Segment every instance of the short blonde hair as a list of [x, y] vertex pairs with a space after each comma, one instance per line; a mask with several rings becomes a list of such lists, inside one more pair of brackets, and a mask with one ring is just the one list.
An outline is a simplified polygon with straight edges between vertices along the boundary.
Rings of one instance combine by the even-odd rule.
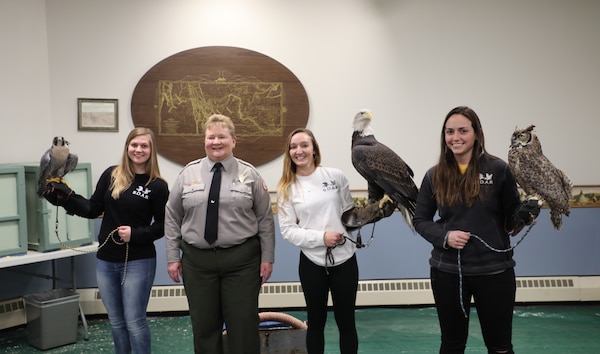
[[218, 126], [226, 128], [230, 130], [232, 137], [236, 137], [235, 131], [235, 127], [232, 120], [227, 116], [220, 114], [212, 114], [206, 121], [204, 125], [204, 130], [206, 133], [206, 130], [213, 126]]

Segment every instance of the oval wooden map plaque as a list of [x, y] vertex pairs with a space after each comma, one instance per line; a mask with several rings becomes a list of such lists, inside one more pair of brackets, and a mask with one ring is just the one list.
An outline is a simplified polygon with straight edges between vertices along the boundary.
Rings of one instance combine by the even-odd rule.
[[210, 115], [217, 113], [229, 116], [235, 124], [237, 139], [234, 155], [256, 166], [269, 162], [283, 153], [286, 138], [293, 129], [306, 126], [309, 112], [307, 95], [302, 84], [292, 72], [274, 59], [253, 51], [232, 47], [215, 46], [196, 48], [175, 54], [163, 60], [150, 69], [139, 81], [132, 96], [131, 111], [134, 125], [152, 128], [156, 137], [157, 152], [162, 156], [181, 165], [205, 156], [203, 124]]

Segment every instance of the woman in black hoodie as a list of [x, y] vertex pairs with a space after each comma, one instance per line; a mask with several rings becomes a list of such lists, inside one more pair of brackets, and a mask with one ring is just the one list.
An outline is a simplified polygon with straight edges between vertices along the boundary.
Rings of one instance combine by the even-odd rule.
[[516, 288], [513, 253], [510, 249], [509, 235], [514, 235], [525, 225], [531, 224], [540, 211], [537, 203], [521, 202], [515, 180], [507, 164], [500, 159], [487, 153], [485, 149], [483, 130], [477, 114], [470, 107], [456, 107], [447, 114], [441, 132], [441, 151], [438, 164], [428, 170], [421, 184], [413, 223], [417, 232], [434, 246], [430, 258], [432, 288], [442, 334], [440, 353], [464, 353], [468, 336], [470, 299], [474, 298], [485, 344], [489, 353], [512, 353], [512, 319]]

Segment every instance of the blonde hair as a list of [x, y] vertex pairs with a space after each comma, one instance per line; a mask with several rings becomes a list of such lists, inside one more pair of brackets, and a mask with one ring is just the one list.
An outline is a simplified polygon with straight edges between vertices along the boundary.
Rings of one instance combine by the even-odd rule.
[[297, 128], [291, 132], [287, 139], [285, 146], [282, 177], [280, 179], [277, 186], [278, 203], [281, 203], [289, 199], [289, 191], [290, 187], [296, 180], [296, 171], [297, 167], [295, 163], [293, 162], [289, 153], [291, 144], [291, 140], [293, 136], [299, 133], [306, 133], [310, 138], [313, 146], [314, 160], [314, 164], [316, 167], [320, 166], [321, 158], [320, 149], [315, 137], [311, 130], [303, 128]]
[[227, 116], [220, 114], [212, 114], [206, 121], [204, 125], [204, 130], [206, 133], [206, 130], [213, 126], [218, 126], [224, 128], [229, 128], [231, 135], [235, 138], [236, 137], [235, 132], [235, 127], [232, 120]]
[[135, 127], [129, 134], [126, 140], [123, 153], [120, 164], [115, 167], [111, 174], [111, 183], [110, 187], [111, 191], [111, 195], [113, 199], [117, 200], [122, 192], [131, 186], [135, 177], [135, 173], [133, 167], [133, 163], [129, 157], [128, 150], [130, 142], [136, 137], [143, 135], [149, 136], [151, 152], [150, 153], [150, 157], [146, 163], [145, 171], [149, 176], [148, 180], [145, 185], [147, 185], [156, 179], [165, 180], [161, 177], [157, 158], [157, 154], [155, 146], [155, 139], [153, 131], [151, 129], [143, 127]]

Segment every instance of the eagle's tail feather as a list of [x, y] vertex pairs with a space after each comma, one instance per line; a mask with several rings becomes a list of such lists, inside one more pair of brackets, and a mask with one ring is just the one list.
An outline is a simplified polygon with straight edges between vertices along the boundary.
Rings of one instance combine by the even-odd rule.
[[399, 204], [398, 207], [398, 209], [401, 213], [405, 221], [413, 233], [416, 233], [414, 226], [412, 222], [412, 215], [411, 211], [407, 208]]

